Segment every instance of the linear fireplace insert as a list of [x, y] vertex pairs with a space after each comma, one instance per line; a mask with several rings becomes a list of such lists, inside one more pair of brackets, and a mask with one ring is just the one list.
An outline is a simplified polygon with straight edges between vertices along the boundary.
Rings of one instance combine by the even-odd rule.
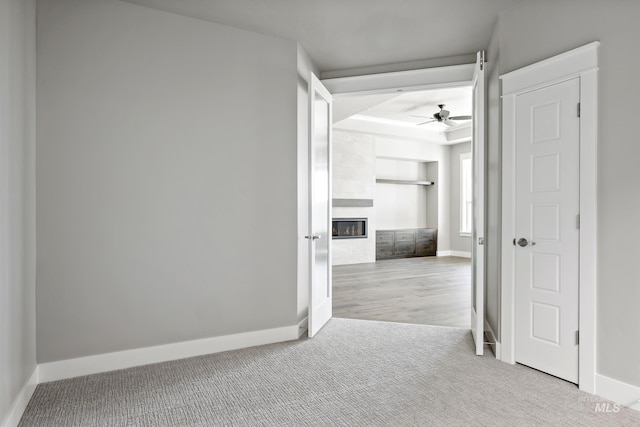
[[337, 218], [332, 220], [332, 239], [338, 239], [367, 238], [367, 218]]

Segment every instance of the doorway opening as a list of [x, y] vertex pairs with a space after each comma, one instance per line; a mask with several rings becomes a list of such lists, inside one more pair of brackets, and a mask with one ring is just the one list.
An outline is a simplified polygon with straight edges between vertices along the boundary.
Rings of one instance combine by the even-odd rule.
[[470, 328], [471, 294], [472, 151], [471, 142], [472, 89], [470, 85], [457, 83], [449, 86], [417, 90], [398, 88], [372, 94], [348, 94], [333, 97], [332, 159], [332, 219], [366, 217], [369, 231], [365, 239], [332, 239], [333, 315], [337, 317]]
[[[327, 206], [331, 206], [331, 196], [327, 195], [327, 189], [332, 189], [332, 109], [334, 96], [367, 95], [470, 86], [473, 100], [472, 107], [473, 114], [471, 132], [474, 161], [473, 168], [473, 196], [471, 293], [472, 301], [470, 313], [472, 334], [477, 356], [484, 353], [484, 208], [484, 194], [486, 183], [484, 146], [485, 142], [485, 51], [477, 52], [475, 64], [462, 65], [384, 74], [331, 79], [320, 82], [311, 71], [309, 82], [309, 143], [308, 147], [309, 163], [307, 181], [309, 185], [308, 203], [308, 231], [304, 238], [308, 241], [309, 273], [308, 335], [312, 337], [332, 316], [333, 303], [332, 280], [332, 245], [328, 243], [317, 244], [322, 236], [329, 236], [331, 211]], [[409, 125], [413, 127], [433, 122], [439, 123], [454, 119], [444, 105], [438, 105], [438, 110], [420, 124]], [[431, 185], [430, 181], [412, 179], [410, 184]], [[407, 180], [394, 179], [395, 184], [404, 184]], [[444, 226], [441, 232], [446, 233], [451, 230]], [[324, 274], [316, 277], [315, 272], [321, 270]], [[457, 120], [468, 120], [463, 116], [456, 116]], [[414, 237], [420, 234], [420, 229], [414, 230]], [[389, 183], [390, 179], [383, 179], [381, 183]], [[444, 243], [450, 243], [446, 239], [440, 238]], [[380, 155], [380, 150], [376, 146], [376, 153]], [[445, 185], [446, 180], [441, 180], [441, 185]], [[321, 242], [329, 242], [327, 237]]]

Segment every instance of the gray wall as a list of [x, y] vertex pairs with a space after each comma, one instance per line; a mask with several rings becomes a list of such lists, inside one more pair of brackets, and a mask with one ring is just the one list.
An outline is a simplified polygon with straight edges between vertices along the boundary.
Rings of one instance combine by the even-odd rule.
[[451, 250], [470, 253], [471, 251], [471, 236], [460, 236], [460, 204], [461, 200], [460, 181], [460, 155], [464, 153], [471, 153], [471, 142], [450, 145], [450, 184], [450, 192], [451, 190], [450, 203], [451, 207], [450, 212], [451, 217], [450, 222]]
[[36, 369], [35, 303], [35, 71], [35, 0], [0, 0], [0, 424], [4, 426], [4, 421], [21, 389]]
[[597, 367], [598, 373], [640, 387], [640, 288], [637, 269], [638, 252], [635, 242], [640, 241], [640, 228], [638, 222], [640, 207], [640, 169], [638, 163], [640, 152], [635, 124], [640, 116], [638, 81], [639, 58], [638, 53], [640, 2], [621, 0], [603, 2], [598, 0], [542, 0], [534, 2], [525, 2], [500, 16], [500, 72], [504, 73], [596, 40], [602, 43], [600, 50], [598, 146], [598, 212]]
[[296, 324], [296, 228], [297, 128], [297, 43], [111, 0], [61, 0], [38, 3], [37, 225], [38, 238], [37, 285], [37, 361], [44, 362]]

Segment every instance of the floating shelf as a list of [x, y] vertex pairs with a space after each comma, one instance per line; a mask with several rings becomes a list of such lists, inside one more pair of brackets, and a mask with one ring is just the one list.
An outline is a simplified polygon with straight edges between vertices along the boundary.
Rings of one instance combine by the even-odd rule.
[[335, 207], [373, 207], [374, 199], [338, 199], [334, 198], [332, 201], [332, 206]]
[[405, 180], [389, 179], [385, 179], [377, 178], [376, 181], [377, 183], [398, 184], [409, 185], [413, 185], [430, 186], [434, 185], [434, 182], [430, 181], [421, 181]]

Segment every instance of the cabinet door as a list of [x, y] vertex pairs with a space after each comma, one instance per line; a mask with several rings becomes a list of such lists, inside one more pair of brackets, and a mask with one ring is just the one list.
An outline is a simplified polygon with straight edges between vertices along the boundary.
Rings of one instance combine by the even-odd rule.
[[423, 228], [425, 229], [418, 229], [417, 232], [417, 237], [418, 241], [428, 241], [435, 240], [436, 233], [436, 229]]
[[376, 259], [388, 259], [393, 257], [394, 251], [394, 231], [376, 231]]
[[394, 254], [397, 256], [410, 256], [415, 255], [415, 242], [411, 241], [401, 241], [395, 243]]
[[395, 239], [396, 243], [399, 242], [415, 242], [415, 231], [411, 230], [403, 230], [401, 231], [396, 231], [395, 234]]
[[415, 241], [415, 230], [403, 230], [395, 232], [395, 237], [394, 254], [398, 257], [404, 257], [411, 256], [415, 255], [416, 250]]
[[419, 229], [417, 233], [416, 246], [416, 255], [421, 256], [435, 256], [436, 254], [437, 246], [436, 229]]

